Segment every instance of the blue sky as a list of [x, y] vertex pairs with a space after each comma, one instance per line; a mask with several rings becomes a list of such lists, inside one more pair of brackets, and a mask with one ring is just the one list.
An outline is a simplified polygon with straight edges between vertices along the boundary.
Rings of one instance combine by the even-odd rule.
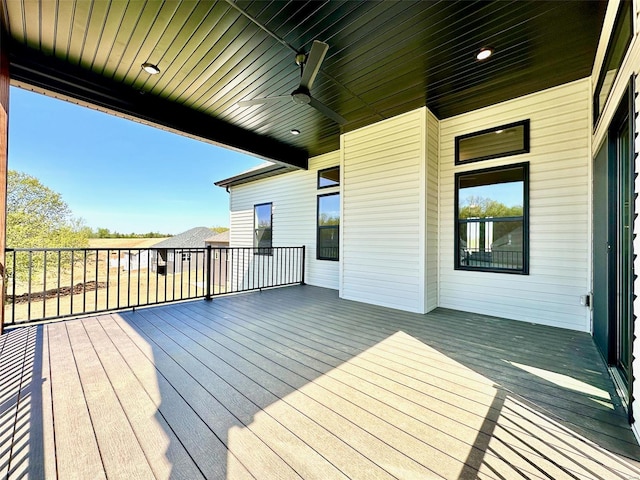
[[155, 231], [176, 234], [196, 226], [228, 226], [228, 195], [224, 189], [214, 186], [215, 181], [232, 176], [263, 162], [257, 158], [167, 132], [21, 89], [12, 87], [10, 93], [9, 168], [35, 176], [46, 186], [59, 193], [71, 209], [75, 217], [80, 217], [92, 228], [100, 227], [123, 233]]
[[486, 186], [468, 187], [460, 190], [459, 199], [459, 208], [468, 204], [471, 197], [480, 197], [495, 200], [509, 207], [518, 206], [523, 206], [523, 186], [522, 182], [507, 182], [509, 183], [495, 184]]

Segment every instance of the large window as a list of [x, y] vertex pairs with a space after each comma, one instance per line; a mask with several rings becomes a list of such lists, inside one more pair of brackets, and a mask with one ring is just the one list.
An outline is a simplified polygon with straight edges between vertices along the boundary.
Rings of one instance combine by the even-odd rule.
[[270, 203], [255, 205], [254, 208], [254, 247], [257, 247], [256, 254], [271, 255], [272, 251], [272, 204]]
[[324, 260], [339, 260], [339, 238], [340, 216], [340, 193], [331, 193], [333, 194], [322, 195], [318, 196], [317, 219], [317, 259]]
[[455, 269], [491, 271], [528, 274], [528, 178], [529, 166], [527, 162], [513, 165], [456, 174], [455, 205], [456, 222], [455, 227]]

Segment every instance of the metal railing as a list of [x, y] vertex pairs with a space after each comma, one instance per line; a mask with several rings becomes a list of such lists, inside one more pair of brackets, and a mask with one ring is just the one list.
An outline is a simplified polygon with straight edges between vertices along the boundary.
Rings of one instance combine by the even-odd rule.
[[5, 321], [7, 325], [103, 312], [199, 298], [209, 298], [219, 295], [304, 283], [305, 247], [271, 247], [267, 256], [263, 249], [247, 247], [211, 248], [112, 248], [6, 249], [7, 289], [5, 299]]
[[515, 270], [523, 268], [523, 254], [522, 250], [496, 250], [474, 249], [465, 249], [461, 251], [460, 265], [465, 266], [470, 266], [497, 269], [503, 269]]

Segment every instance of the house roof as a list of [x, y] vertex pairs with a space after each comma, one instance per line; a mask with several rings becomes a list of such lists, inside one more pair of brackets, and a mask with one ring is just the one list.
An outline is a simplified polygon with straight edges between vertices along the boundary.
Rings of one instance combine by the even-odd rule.
[[221, 187], [229, 187], [251, 182], [261, 179], [266, 178], [296, 170], [295, 168], [286, 166], [281, 164], [267, 163], [265, 164], [261, 164], [251, 169], [234, 176], [215, 182], [215, 185]]
[[205, 240], [206, 243], [226, 243], [228, 244], [230, 240], [229, 230], [225, 231], [217, 234], [210, 237]]
[[[9, 50], [11, 83], [17, 85], [243, 151], [295, 167], [307, 168], [308, 157], [339, 149], [340, 134], [426, 105], [440, 120], [590, 75], [606, 8], [605, 1], [393, 1], [375, 2], [255, 1], [97, 2], [75, 1], [35, 3], [0, 0], [0, 21], [10, 40], [1, 44]], [[330, 45], [311, 90], [311, 96], [346, 119], [342, 127], [311, 106], [293, 103], [290, 99], [242, 108], [238, 101], [288, 95], [299, 85], [300, 69], [294, 61], [297, 53], [308, 53], [315, 39]], [[496, 49], [493, 57], [481, 62], [474, 57], [481, 47], [489, 45]], [[161, 73], [152, 76], [141, 69], [144, 62], [157, 65]]]
[[172, 237], [152, 245], [150, 248], [156, 249], [161, 248], [201, 248], [205, 246], [205, 241], [212, 236], [212, 230], [206, 227], [195, 227]]

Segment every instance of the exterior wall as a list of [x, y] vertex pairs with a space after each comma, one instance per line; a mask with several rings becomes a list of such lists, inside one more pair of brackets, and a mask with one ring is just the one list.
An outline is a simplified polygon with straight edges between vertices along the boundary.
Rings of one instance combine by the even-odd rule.
[[[440, 130], [439, 280], [440, 284], [440, 306], [584, 331], [590, 331], [590, 311], [580, 303], [580, 296], [590, 292], [590, 196], [591, 82], [587, 79], [568, 84], [441, 121]], [[454, 173], [517, 163], [530, 161], [530, 228], [529, 275], [524, 275], [454, 270]], [[456, 136], [529, 118], [531, 120], [530, 153], [456, 166], [454, 162], [454, 140]]]
[[439, 121], [431, 112], [427, 110], [427, 133], [426, 166], [427, 170], [426, 187], [426, 223], [427, 227], [426, 238], [426, 312], [438, 307], [439, 302], [438, 281], [438, 210], [439, 188], [438, 180], [439, 172], [439, 153], [440, 137]]
[[426, 160], [426, 132], [427, 109], [423, 108], [342, 135], [342, 180], [341, 283], [341, 297], [415, 312], [425, 312], [427, 303], [425, 283], [426, 247]]
[[333, 152], [309, 159], [309, 170], [292, 172], [230, 188], [230, 247], [253, 247], [253, 209], [255, 204], [272, 202], [272, 243], [274, 247], [306, 245], [305, 282], [312, 285], [335, 289], [339, 289], [339, 261], [316, 260], [317, 195], [341, 191], [339, 187], [317, 190], [317, 171], [323, 169], [340, 165], [340, 152]]
[[228, 274], [231, 272], [230, 257], [228, 253], [229, 242], [205, 242], [207, 247], [211, 245], [212, 251], [211, 280], [213, 285], [222, 290], [227, 289], [231, 286], [227, 282]]

